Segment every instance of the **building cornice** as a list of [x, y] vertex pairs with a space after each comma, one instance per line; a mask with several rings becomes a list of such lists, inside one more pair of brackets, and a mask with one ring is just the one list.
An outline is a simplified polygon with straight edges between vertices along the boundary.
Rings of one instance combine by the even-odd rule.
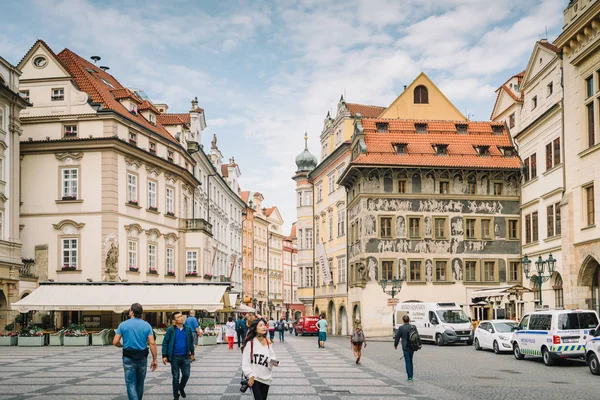
[[550, 118], [556, 113], [560, 111], [561, 101], [558, 101], [555, 103], [534, 120], [525, 127], [518, 133], [515, 135], [514, 139], [517, 140], [521, 139], [534, 128], [543, 122], [544, 122]]

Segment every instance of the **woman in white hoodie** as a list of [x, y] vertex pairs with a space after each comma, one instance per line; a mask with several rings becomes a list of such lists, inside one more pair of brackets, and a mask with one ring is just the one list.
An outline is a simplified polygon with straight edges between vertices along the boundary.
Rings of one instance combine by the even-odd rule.
[[267, 333], [267, 322], [262, 318], [254, 320], [243, 343], [242, 350], [243, 355], [242, 360], [242, 370], [248, 381], [248, 385], [251, 389], [255, 400], [263, 400], [267, 399], [269, 388], [272, 381], [272, 367], [279, 364], [272, 346], [272, 342], [266, 337]]

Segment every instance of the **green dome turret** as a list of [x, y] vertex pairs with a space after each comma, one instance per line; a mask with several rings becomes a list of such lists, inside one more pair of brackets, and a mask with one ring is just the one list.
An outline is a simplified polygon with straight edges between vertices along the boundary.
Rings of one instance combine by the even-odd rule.
[[307, 140], [308, 138], [306, 132], [304, 137], [305, 141], [305, 147], [304, 151], [297, 156], [295, 161], [297, 166], [297, 172], [311, 171], [316, 167], [318, 162], [316, 157], [308, 150], [307, 145]]

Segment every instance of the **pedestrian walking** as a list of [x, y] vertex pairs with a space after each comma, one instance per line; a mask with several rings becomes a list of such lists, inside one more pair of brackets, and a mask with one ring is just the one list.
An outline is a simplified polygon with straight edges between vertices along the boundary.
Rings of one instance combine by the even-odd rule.
[[319, 348], [324, 348], [325, 346], [325, 342], [327, 339], [327, 331], [328, 323], [326, 319], [324, 314], [322, 314], [318, 317], [320, 318], [318, 322], [317, 323], [317, 327], [319, 328], [318, 339], [319, 344]]
[[414, 352], [419, 350], [421, 347], [421, 341], [416, 327], [410, 324], [410, 319], [408, 315], [403, 315], [403, 324], [396, 331], [394, 344], [394, 348], [396, 349], [400, 340], [402, 340], [402, 348], [404, 355], [405, 365], [408, 381], [413, 381], [413, 360]]
[[267, 331], [267, 322], [262, 318], [254, 321], [247, 334], [242, 347], [242, 371], [245, 377], [248, 381], [248, 387], [250, 387], [255, 400], [266, 400], [268, 395], [269, 388], [272, 382], [272, 368], [279, 365], [270, 340], [266, 337]]
[[286, 326], [285, 319], [282, 317], [278, 323], [277, 327], [278, 329], [279, 338], [280, 342], [283, 342], [284, 340], [285, 333], [286, 329]]
[[294, 330], [293, 321], [289, 320], [288, 319], [288, 323], [289, 333], [291, 334], [295, 333], [293, 332]]
[[190, 328], [192, 331], [194, 347], [195, 349], [198, 344], [198, 338], [202, 336], [202, 332], [200, 328], [199, 322], [195, 316], [195, 311], [190, 309], [189, 314], [189, 315], [185, 321], [184, 325]]
[[193, 342], [193, 333], [191, 329], [183, 323], [183, 314], [179, 311], [172, 313], [172, 319], [175, 324], [169, 327], [165, 334], [162, 345], [162, 358], [163, 364], [167, 365], [167, 362], [171, 364], [173, 399], [177, 400], [181, 397], [186, 398], [185, 388], [190, 376], [190, 363], [195, 360], [195, 348]]
[[365, 335], [361, 325], [361, 321], [357, 319], [355, 323], [354, 329], [351, 335], [351, 344], [353, 348], [355, 359], [356, 357], [356, 364], [360, 364], [361, 353], [363, 345], [366, 349], [367, 344]]
[[237, 324], [233, 321], [233, 317], [229, 316], [231, 317], [228, 317], [228, 321], [226, 324], [226, 335], [228, 343], [228, 349], [230, 350], [234, 348], [234, 343], [236, 332], [235, 328]]
[[[138, 303], [135, 303], [130, 306], [128, 320], [120, 323], [113, 340], [113, 344], [117, 347], [123, 347], [123, 354], [122, 358], [126, 388], [129, 400], [142, 400], [147, 367], [147, 360], [150, 349], [153, 359], [151, 363], [151, 371], [156, 371], [158, 367], [156, 343], [155, 342], [152, 329], [149, 323], [141, 319], [143, 312], [142, 306]], [[121, 337], [124, 343], [121, 346]]]
[[235, 328], [237, 336], [237, 342], [238, 348], [240, 348], [246, 333], [246, 322], [243, 316], [240, 315], [235, 323]]
[[276, 323], [273, 319], [272, 316], [267, 323], [269, 334], [269, 335], [271, 342], [273, 342], [275, 333]]

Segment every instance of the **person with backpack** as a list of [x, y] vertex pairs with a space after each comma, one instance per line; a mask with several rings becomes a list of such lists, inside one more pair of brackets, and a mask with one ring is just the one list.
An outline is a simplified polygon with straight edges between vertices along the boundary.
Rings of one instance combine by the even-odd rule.
[[413, 381], [413, 360], [414, 352], [420, 350], [421, 346], [421, 341], [416, 327], [410, 324], [410, 317], [407, 315], [403, 315], [403, 324], [396, 331], [394, 345], [395, 350], [396, 349], [401, 338], [402, 341], [402, 349], [404, 354], [406, 373], [407, 371], [408, 381]]
[[246, 322], [243, 316], [241, 314], [235, 324], [235, 326], [237, 337], [237, 341], [238, 347], [239, 349], [241, 345], [246, 334]]
[[284, 341], [285, 325], [285, 321], [283, 317], [278, 322], [276, 326], [276, 330], [278, 331], [280, 343]]
[[273, 317], [271, 316], [268, 321], [267, 323], [270, 341], [273, 342], [275, 334], [275, 330], [277, 323], [274, 319], [273, 321]]
[[356, 364], [360, 364], [361, 352], [364, 343], [365, 349], [367, 345], [365, 336], [361, 324], [360, 320], [355, 320], [355, 327], [351, 335], [351, 344], [354, 351], [354, 355], [356, 359]]

